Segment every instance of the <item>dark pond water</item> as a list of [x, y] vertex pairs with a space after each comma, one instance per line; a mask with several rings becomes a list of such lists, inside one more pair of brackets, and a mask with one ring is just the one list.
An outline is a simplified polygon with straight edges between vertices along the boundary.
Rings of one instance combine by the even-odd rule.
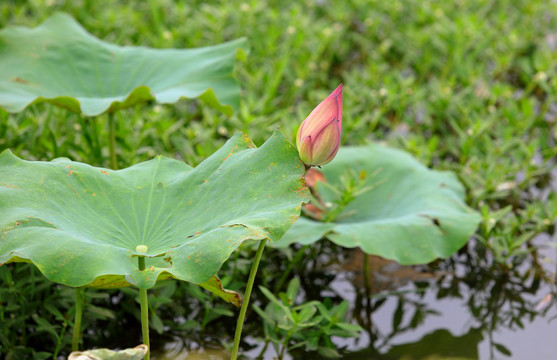
[[[324, 267], [321, 273], [331, 277], [326, 288], [304, 287], [305, 298], [326, 297], [349, 300], [351, 307], [352, 320], [367, 330], [357, 339], [334, 339], [343, 353], [342, 359], [359, 360], [404, 360], [479, 359], [483, 360], [506, 359], [527, 359], [550, 360], [557, 359], [557, 293], [555, 236], [544, 233], [535, 238], [532, 244], [538, 251], [525, 255], [514, 267], [498, 264], [472, 242], [460, 253], [451, 258], [428, 266], [408, 267], [370, 256], [370, 272], [367, 277], [362, 273], [364, 254], [357, 250], [345, 251], [342, 262]], [[215, 345], [189, 341], [185, 344], [180, 338], [168, 343], [154, 354], [154, 359], [228, 359], [227, 352]], [[253, 335], [245, 332], [245, 340], [253, 349], [244, 351], [245, 359], [273, 359], [276, 355], [271, 345], [261, 354], [264, 344]], [[284, 359], [320, 359], [317, 355], [297, 352]], [[256, 316], [247, 321], [258, 321]]]

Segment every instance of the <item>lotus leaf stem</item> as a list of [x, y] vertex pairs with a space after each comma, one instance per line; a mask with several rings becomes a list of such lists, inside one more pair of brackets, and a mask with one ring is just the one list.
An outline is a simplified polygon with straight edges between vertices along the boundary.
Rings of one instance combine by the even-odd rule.
[[365, 295], [364, 300], [366, 315], [365, 319], [366, 329], [370, 335], [370, 338], [374, 338], [372, 327], [372, 310], [373, 312], [372, 303], [372, 279], [370, 278], [371, 274], [370, 265], [370, 255], [364, 253], [363, 265], [364, 269], [364, 287]]
[[115, 148], [116, 141], [115, 136], [115, 124], [114, 113], [110, 112], [108, 115], [109, 135], [109, 143], [110, 161], [110, 165], [113, 170], [117, 170], [117, 160]]
[[81, 335], [81, 324], [82, 320], [84, 292], [84, 288], [75, 288], [75, 305], [76, 303], [75, 312], [75, 317], [73, 330], [72, 345], [72, 351], [79, 351], [79, 343]]
[[371, 294], [371, 285], [369, 276], [371, 272], [370, 271], [370, 262], [369, 255], [365, 253], [364, 254], [363, 264], [364, 266], [364, 276], [365, 286], [367, 293], [368, 298]]
[[238, 352], [242, 329], [250, 298], [255, 278], [258, 268], [261, 257], [266, 244], [266, 239], [261, 240], [255, 256], [249, 276], [239, 316], [237, 321], [237, 325], [235, 333], [233, 349], [231, 355], [231, 360], [237, 360]]
[[[141, 316], [142, 336], [143, 342], [148, 348], [147, 352], [144, 359], [150, 360], [150, 353], [149, 330], [148, 303], [147, 289], [139, 288]], [[140, 271], [145, 270], [145, 256], [138, 256], [138, 267]]]
[[296, 263], [297, 264], [302, 260], [306, 252], [310, 245], [304, 245], [295, 255], [294, 257], [289, 263], [286, 269], [283, 273], [280, 279], [275, 287], [274, 292], [275, 295], [278, 295], [280, 291], [286, 282], [294, 267]]

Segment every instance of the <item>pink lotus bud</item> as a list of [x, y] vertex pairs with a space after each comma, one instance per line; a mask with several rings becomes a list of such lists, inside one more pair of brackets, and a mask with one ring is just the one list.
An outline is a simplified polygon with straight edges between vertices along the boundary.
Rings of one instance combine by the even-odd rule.
[[335, 156], [338, 150], [340, 144], [342, 120], [342, 84], [314, 109], [301, 125], [298, 131], [296, 139], [296, 144], [301, 160], [306, 164], [310, 166], [324, 165], [330, 162]]

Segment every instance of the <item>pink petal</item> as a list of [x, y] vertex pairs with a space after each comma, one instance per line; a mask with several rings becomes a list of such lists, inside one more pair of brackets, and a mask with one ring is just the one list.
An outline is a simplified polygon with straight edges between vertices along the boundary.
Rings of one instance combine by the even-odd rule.
[[300, 158], [303, 162], [307, 164], [311, 164], [312, 160], [312, 140], [311, 136], [306, 136], [308, 137], [303, 138], [298, 146], [298, 143], [297, 146]]
[[340, 134], [338, 126], [338, 119], [333, 119], [322, 131], [317, 134], [312, 144], [312, 161], [311, 165], [323, 165], [331, 161], [338, 150], [340, 142]]

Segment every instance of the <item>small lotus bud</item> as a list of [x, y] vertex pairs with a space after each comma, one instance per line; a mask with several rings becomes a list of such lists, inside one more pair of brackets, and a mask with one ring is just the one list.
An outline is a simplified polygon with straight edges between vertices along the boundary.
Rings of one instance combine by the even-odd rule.
[[314, 109], [301, 125], [296, 136], [296, 144], [301, 160], [306, 164], [310, 166], [324, 165], [330, 162], [335, 156], [338, 150], [340, 144], [342, 121], [342, 84]]

